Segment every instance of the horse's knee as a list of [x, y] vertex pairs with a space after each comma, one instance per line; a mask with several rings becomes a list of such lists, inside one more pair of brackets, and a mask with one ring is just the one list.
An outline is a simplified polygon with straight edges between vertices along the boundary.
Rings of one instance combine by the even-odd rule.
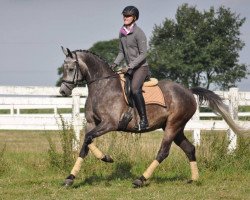
[[85, 138], [80, 152], [79, 157], [83, 158], [86, 157], [89, 151], [89, 149], [88, 145], [92, 143], [93, 139], [93, 137], [91, 135], [87, 134], [86, 133]]
[[84, 144], [86, 144], [87, 146], [92, 143], [93, 139], [93, 138], [92, 134], [88, 134], [88, 133], [85, 135]]
[[87, 145], [83, 145], [80, 151], [79, 156], [79, 157], [84, 158], [86, 157], [89, 151], [89, 149]]

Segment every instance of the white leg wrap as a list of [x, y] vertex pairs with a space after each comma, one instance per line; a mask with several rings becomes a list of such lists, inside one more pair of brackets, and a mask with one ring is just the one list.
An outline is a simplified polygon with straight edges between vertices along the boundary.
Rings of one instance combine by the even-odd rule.
[[96, 158], [100, 159], [104, 158], [105, 155], [96, 147], [94, 143], [89, 144], [88, 146], [90, 150]]
[[156, 168], [159, 164], [160, 163], [156, 160], [155, 159], [143, 174], [143, 175], [147, 180], [150, 176], [151, 177], [152, 174]]
[[74, 166], [72, 170], [71, 169], [71, 174], [75, 176], [76, 177], [80, 170], [82, 162], [83, 162], [83, 159], [80, 157], [78, 157], [77, 161], [76, 161]]
[[199, 176], [198, 167], [197, 166], [197, 162], [196, 161], [192, 161], [191, 163], [190, 161], [191, 175], [191, 180], [195, 180], [194, 181], [198, 180]]

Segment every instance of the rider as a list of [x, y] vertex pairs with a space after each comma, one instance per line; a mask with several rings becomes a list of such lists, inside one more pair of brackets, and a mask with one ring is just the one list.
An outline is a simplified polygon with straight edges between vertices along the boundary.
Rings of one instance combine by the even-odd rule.
[[119, 46], [119, 52], [114, 62], [111, 67], [114, 68], [119, 65], [124, 58], [128, 67], [122, 70], [126, 75], [130, 77], [131, 81], [131, 89], [134, 102], [137, 109], [140, 117], [140, 121], [138, 129], [141, 130], [145, 130], [149, 127], [147, 118], [146, 113], [145, 102], [142, 93], [142, 87], [144, 82], [146, 78], [149, 74], [149, 68], [148, 64], [146, 60], [147, 46], [147, 39], [144, 32], [137, 26], [135, 22], [139, 19], [139, 11], [136, 7], [132, 6], [126, 6], [122, 12], [123, 16], [124, 24], [120, 30], [119, 37], [120, 41]]

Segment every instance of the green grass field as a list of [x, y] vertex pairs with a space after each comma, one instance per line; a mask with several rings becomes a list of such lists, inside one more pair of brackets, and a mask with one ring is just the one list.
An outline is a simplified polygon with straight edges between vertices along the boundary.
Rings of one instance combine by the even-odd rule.
[[[140, 136], [121, 133], [110, 133], [102, 137], [97, 139], [96, 144], [102, 151], [109, 154], [114, 158], [115, 162], [111, 164], [104, 163], [96, 159], [91, 154], [85, 159], [81, 170], [74, 184], [71, 188], [65, 188], [61, 185], [64, 179], [69, 173], [74, 161], [75, 154], [69, 159], [70, 165], [66, 165], [63, 153], [64, 149], [61, 142], [60, 132], [28, 131], [0, 131], [0, 199], [51, 199], [94, 199], [106, 200], [149, 199], [243, 199], [250, 199], [250, 143], [249, 138], [245, 139], [238, 139], [239, 145], [234, 154], [230, 155], [227, 154], [227, 141], [225, 138], [225, 133], [220, 133], [210, 132], [202, 135], [202, 142], [200, 147], [197, 147], [197, 156], [198, 166], [200, 170], [200, 179], [197, 183], [188, 184], [186, 183], [190, 176], [189, 164], [184, 154], [178, 147], [173, 144], [171, 150], [169, 157], [158, 167], [146, 187], [136, 189], [132, 187], [132, 181], [142, 174], [155, 157], [159, 147], [162, 135], [162, 132], [156, 132], [144, 134]], [[51, 155], [51, 147], [48, 141], [48, 133], [53, 143], [55, 152]], [[187, 133], [188, 137], [191, 138], [191, 134]]]

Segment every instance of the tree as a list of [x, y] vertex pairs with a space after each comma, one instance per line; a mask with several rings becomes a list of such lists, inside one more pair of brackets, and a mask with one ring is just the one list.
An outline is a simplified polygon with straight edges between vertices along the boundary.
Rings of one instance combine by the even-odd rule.
[[62, 80], [63, 69], [63, 65], [60, 66], [62, 67], [57, 68], [57, 74], [61, 77], [57, 80], [56, 85], [57, 86], [61, 86]]
[[[95, 43], [89, 50], [90, 51], [100, 56], [104, 59], [109, 63], [113, 63], [118, 53], [119, 49], [119, 39], [111, 39], [113, 40], [105, 41], [100, 41]], [[62, 77], [63, 71], [62, 66], [58, 68], [58, 74], [60, 77], [56, 84], [56, 86], [60, 86], [62, 81]]]
[[176, 21], [167, 19], [160, 25], [154, 27], [152, 36], [149, 43], [150, 47], [149, 56], [149, 61], [152, 68], [152, 73], [160, 79], [167, 78], [181, 83], [189, 87], [198, 86], [209, 88], [212, 84], [222, 89], [227, 89], [232, 86], [238, 81], [247, 76], [247, 65], [238, 63], [239, 52], [245, 46], [244, 42], [240, 40], [240, 28], [246, 20], [235, 14], [228, 8], [220, 7], [217, 11], [212, 7], [207, 11], [200, 12], [195, 7], [184, 4], [177, 8]]
[[94, 53], [102, 57], [109, 63], [113, 63], [118, 53], [119, 49], [119, 39], [111, 39], [113, 40], [105, 41], [100, 41], [94, 44], [89, 50]]

